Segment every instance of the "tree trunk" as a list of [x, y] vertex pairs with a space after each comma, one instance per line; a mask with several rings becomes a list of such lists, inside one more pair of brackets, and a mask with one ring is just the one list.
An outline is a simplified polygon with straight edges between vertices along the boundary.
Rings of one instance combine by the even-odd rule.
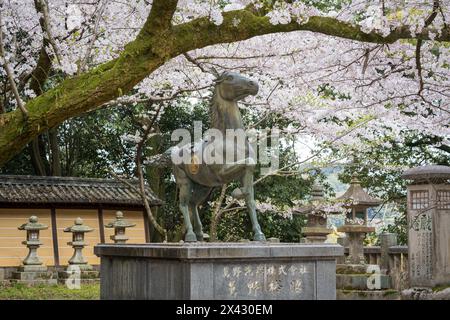
[[51, 165], [52, 169], [51, 171], [53, 176], [61, 176], [62, 174], [61, 165], [61, 161], [59, 145], [58, 140], [58, 127], [55, 127], [49, 130], [49, 142], [51, 153]]
[[36, 137], [30, 144], [30, 151], [32, 164], [36, 175], [42, 176], [46, 176], [45, 166], [44, 165], [42, 157], [40, 152], [39, 141], [39, 137]]

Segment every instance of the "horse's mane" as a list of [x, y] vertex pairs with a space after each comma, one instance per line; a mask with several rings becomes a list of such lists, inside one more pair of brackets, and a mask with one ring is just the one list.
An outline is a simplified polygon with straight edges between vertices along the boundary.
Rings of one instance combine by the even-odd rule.
[[217, 84], [214, 88], [212, 97], [210, 102], [209, 109], [209, 114], [210, 128], [220, 128], [220, 114], [219, 107], [221, 103], [222, 100], [219, 93], [218, 92], [218, 86]]

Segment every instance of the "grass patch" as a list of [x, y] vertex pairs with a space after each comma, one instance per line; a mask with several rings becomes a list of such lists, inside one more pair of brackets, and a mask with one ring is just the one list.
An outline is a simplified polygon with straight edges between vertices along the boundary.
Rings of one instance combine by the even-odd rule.
[[0, 285], [0, 300], [98, 300], [100, 296], [100, 284], [82, 284], [80, 289], [69, 289], [64, 285], [43, 285], [29, 286], [22, 284], [10, 284], [6, 285]]
[[398, 291], [397, 290], [390, 289], [386, 290], [383, 294], [383, 296], [387, 296], [394, 295], [398, 294]]
[[434, 292], [439, 292], [444, 290], [448, 288], [450, 288], [450, 284], [446, 284], [448, 285], [444, 285], [433, 287], [432, 290]]

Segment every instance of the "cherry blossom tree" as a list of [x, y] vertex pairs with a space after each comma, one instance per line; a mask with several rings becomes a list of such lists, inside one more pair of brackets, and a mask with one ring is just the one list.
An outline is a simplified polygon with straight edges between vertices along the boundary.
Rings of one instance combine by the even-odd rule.
[[[72, 0], [1, 0], [0, 5], [0, 82], [0, 151], [0, 165], [4, 163], [40, 134], [73, 117], [101, 107], [119, 103], [158, 102], [170, 100], [183, 93], [201, 98], [214, 79], [212, 68], [219, 70], [235, 69], [256, 79], [261, 87], [258, 96], [246, 103], [246, 108], [261, 115], [277, 114], [296, 123], [295, 133], [313, 136], [320, 142], [337, 144], [343, 147], [364, 148], [363, 141], [385, 135], [400, 137], [400, 132], [407, 130], [437, 137], [433, 146], [443, 149], [449, 146], [450, 48], [450, 4], [448, 0], [337, 0], [331, 1], [309, 0], [296, 1], [238, 0], [140, 0], [118, 1], [97, 0], [88, 2]], [[285, 131], [294, 130], [286, 126]]]

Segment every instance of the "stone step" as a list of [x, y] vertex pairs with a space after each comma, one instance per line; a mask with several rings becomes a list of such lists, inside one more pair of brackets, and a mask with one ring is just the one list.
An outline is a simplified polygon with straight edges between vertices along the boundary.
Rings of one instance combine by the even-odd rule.
[[[374, 290], [387, 289], [391, 289], [391, 280], [389, 276], [381, 274], [377, 275], [369, 274], [336, 274], [336, 289], [361, 290]], [[373, 278], [377, 276], [379, 277], [379, 283]]]
[[339, 300], [401, 300], [401, 296], [399, 292], [391, 289], [387, 290], [346, 290], [338, 289], [336, 292], [336, 299]]

